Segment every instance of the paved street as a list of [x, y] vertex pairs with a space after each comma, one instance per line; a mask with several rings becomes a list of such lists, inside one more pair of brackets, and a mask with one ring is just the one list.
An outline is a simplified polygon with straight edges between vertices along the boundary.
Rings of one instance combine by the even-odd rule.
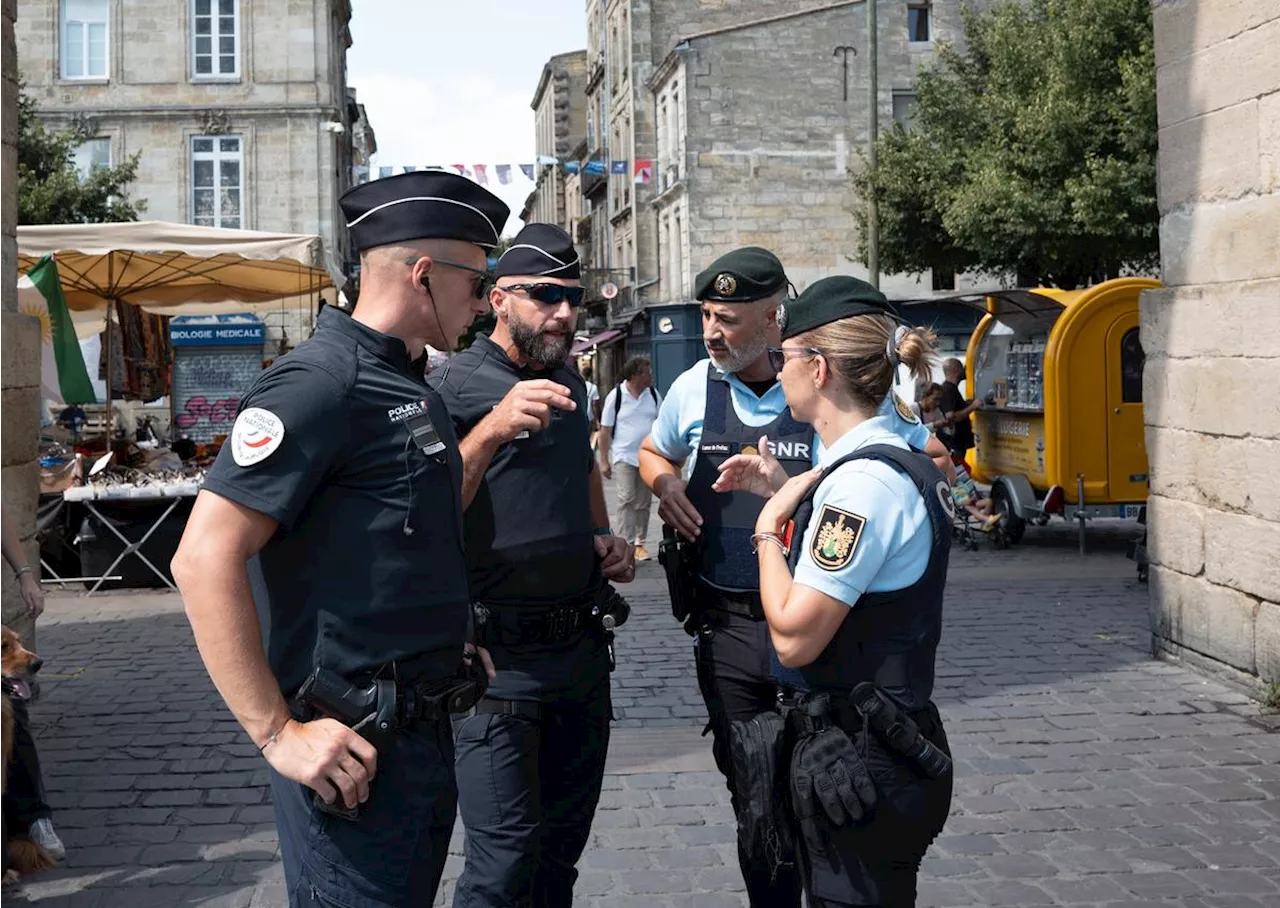
[[[1148, 654], [1147, 592], [1122, 554], [1123, 531], [1103, 528], [1098, 551], [1081, 559], [1069, 528], [1030, 530], [1025, 544], [1010, 552], [955, 553], [937, 691], [956, 755], [957, 793], [948, 827], [927, 859], [921, 887], [921, 905], [1063, 905], [1263, 908], [1280, 904], [1280, 733], [1246, 698], [1177, 665], [1153, 661]], [[175, 595], [146, 593], [132, 596], [52, 598], [39, 632], [45, 689], [34, 715], [58, 826], [70, 851], [67, 868], [30, 879], [21, 892], [43, 906], [281, 906], [284, 898], [263, 762], [220, 703], [205, 675]], [[620, 638], [614, 690], [618, 716], [605, 789], [577, 891], [582, 906], [743, 906], [727, 797], [700, 732], [705, 715], [693, 681], [688, 640], [671, 621], [659, 567], [650, 561], [629, 593], [635, 612]], [[456, 837], [441, 901], [447, 900], [460, 865], [460, 839]]]

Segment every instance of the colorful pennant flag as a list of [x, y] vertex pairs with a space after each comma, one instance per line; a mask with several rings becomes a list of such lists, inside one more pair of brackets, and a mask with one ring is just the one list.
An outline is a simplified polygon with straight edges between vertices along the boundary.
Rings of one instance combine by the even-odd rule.
[[476, 164], [474, 167], [476, 181], [481, 185], [488, 185], [487, 165], [483, 164]]
[[524, 176], [530, 181], [534, 180], [534, 164], [520, 164], [519, 167]]
[[500, 184], [505, 185], [511, 183], [511, 165], [507, 164], [499, 164], [494, 166], [497, 177]]
[[536, 159], [538, 165], [555, 165], [559, 163], [559, 159], [554, 156], [538, 155]]
[[379, 178], [386, 178], [392, 176], [393, 172], [393, 168], [389, 166], [380, 166], [379, 169]]
[[415, 172], [418, 168], [414, 165], [407, 165], [403, 166], [403, 173], [408, 173]]
[[579, 173], [581, 168], [580, 162], [576, 161], [566, 161], [564, 164], [565, 173]]
[[628, 171], [628, 162], [624, 160], [611, 160], [610, 172], [613, 174], [626, 174]]
[[637, 184], [648, 184], [652, 182], [653, 174], [653, 164], [652, 160], [635, 160], [634, 171], [635, 176], [634, 181]]

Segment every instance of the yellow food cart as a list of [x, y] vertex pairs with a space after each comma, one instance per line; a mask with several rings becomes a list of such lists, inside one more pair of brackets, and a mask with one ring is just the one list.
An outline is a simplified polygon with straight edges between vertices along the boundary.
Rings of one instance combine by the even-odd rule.
[[986, 312], [971, 337], [967, 352], [967, 386], [970, 396], [985, 403], [972, 417], [975, 447], [969, 454], [971, 471], [978, 480], [991, 485], [994, 506], [1004, 514], [1004, 534], [1011, 543], [1020, 540], [1028, 522], [1044, 525], [1054, 515], [1079, 522], [1083, 551], [1086, 521], [1103, 516], [1145, 520], [1148, 479], [1142, 400], [1143, 351], [1139, 337], [1139, 294], [1160, 286], [1158, 280], [1123, 277], [1080, 290], [1041, 289], [1000, 291], [984, 294]]

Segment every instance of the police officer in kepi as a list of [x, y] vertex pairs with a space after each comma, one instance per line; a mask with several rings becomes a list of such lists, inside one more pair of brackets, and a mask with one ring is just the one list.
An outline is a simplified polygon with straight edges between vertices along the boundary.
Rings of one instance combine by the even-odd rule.
[[[799, 905], [800, 885], [769, 829], [749, 829], [745, 800], [734, 780], [734, 723], [747, 723], [762, 713], [775, 710], [778, 690], [770, 664], [756, 564], [749, 540], [762, 504], [758, 497], [718, 488], [720, 466], [738, 453], [754, 453], [766, 435], [784, 471], [795, 476], [817, 464], [821, 446], [812, 429], [789, 412], [767, 349], [779, 341], [777, 315], [790, 286], [780, 260], [766, 249], [746, 246], [721, 256], [695, 278], [695, 295], [702, 303], [704, 343], [710, 356], [675, 379], [640, 454], [642, 476], [658, 497], [665, 538], [660, 554], [672, 589], [673, 611], [695, 638], [695, 656], [700, 690], [707, 706], [716, 764], [726, 777], [739, 819], [739, 858], [750, 899], [754, 906]], [[949, 465], [948, 453], [895, 395], [885, 396], [881, 414], [910, 444]], [[694, 466], [686, 486], [681, 470], [692, 456]]]
[[400, 906], [430, 904], [441, 878], [457, 807], [450, 713], [476, 701], [488, 680], [470, 649], [468, 576], [463, 546], [462, 461], [448, 414], [418, 364], [426, 346], [451, 349], [476, 315], [487, 309], [491, 279], [485, 260], [510, 212], [504, 202], [469, 180], [441, 172], [416, 172], [364, 184], [340, 198], [353, 246], [360, 252], [362, 288], [353, 314], [326, 306], [314, 336], [274, 363], [245, 394], [236, 421], [195, 503], [172, 566], [202, 658], [216, 687], [270, 766], [272, 792], [290, 905]]
[[478, 640], [492, 653], [497, 675], [486, 695], [458, 725], [456, 739], [460, 813], [466, 828], [465, 863], [455, 893], [455, 906], [569, 906], [602, 785], [611, 718], [610, 684], [612, 628], [626, 620], [628, 607], [608, 582], [634, 580], [635, 567], [630, 542], [611, 533], [600, 474], [590, 447], [591, 418], [585, 381], [565, 365], [583, 297], [579, 262], [569, 235], [555, 225], [528, 224], [496, 265], [497, 284], [489, 296], [498, 321], [491, 335], [482, 335], [429, 379], [444, 398], [460, 440], [465, 472], [466, 544]]
[[726, 462], [721, 486], [769, 496], [758, 517], [752, 541], [757, 553], [761, 596], [778, 670], [793, 750], [779, 765], [795, 822], [791, 830], [810, 905], [914, 906], [919, 863], [948, 816], [952, 789], [952, 766], [940, 716], [931, 700], [950, 545], [952, 506], [948, 482], [928, 457], [909, 449], [885, 417], [876, 414], [901, 363], [923, 378], [933, 343], [929, 332], [897, 326], [881, 293], [851, 276], [819, 280], [779, 313], [783, 342], [772, 353], [790, 412], [816, 426], [826, 447], [819, 468], [793, 478], [767, 451]]

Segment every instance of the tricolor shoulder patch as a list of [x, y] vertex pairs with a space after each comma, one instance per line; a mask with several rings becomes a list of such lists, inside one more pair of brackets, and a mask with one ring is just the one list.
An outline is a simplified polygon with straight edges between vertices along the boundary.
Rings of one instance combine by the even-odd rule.
[[837, 571], [847, 566], [851, 561], [866, 524], [866, 518], [829, 505], [824, 505], [819, 513], [810, 545], [809, 554], [817, 566], [826, 571]]
[[266, 459], [279, 448], [285, 434], [285, 430], [282, 420], [269, 410], [255, 407], [250, 407], [241, 412], [237, 418], [232, 431], [230, 441], [234, 462], [241, 467], [251, 466]]

